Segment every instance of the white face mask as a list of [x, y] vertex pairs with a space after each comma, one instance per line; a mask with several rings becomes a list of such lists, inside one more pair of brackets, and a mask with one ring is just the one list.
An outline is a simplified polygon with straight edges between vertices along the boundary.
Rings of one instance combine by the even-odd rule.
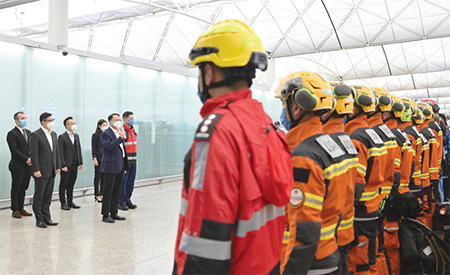
[[49, 129], [53, 129], [55, 127], [55, 123], [53, 120], [51, 123], [50, 121], [47, 125], [47, 126]]
[[107, 127], [109, 126], [105, 126], [100, 128], [102, 129], [100, 130], [104, 131], [109, 128]]
[[73, 124], [71, 128], [73, 132], [74, 131], [77, 131], [77, 124]]
[[117, 121], [113, 123], [113, 126], [117, 128], [118, 129], [120, 129], [122, 125], [122, 122], [121, 121]]

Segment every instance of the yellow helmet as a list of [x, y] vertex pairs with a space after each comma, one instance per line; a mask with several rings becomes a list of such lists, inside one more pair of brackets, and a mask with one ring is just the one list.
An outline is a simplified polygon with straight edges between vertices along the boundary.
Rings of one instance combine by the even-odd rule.
[[336, 101], [335, 108], [336, 113], [341, 114], [351, 114], [353, 113], [353, 109], [354, 101], [351, 95], [352, 93], [352, 88], [344, 84], [340, 84], [329, 82], [332, 86], [333, 91], [333, 95]]
[[219, 22], [215, 24], [208, 30], [200, 35], [189, 54], [188, 61], [191, 65], [197, 65], [204, 62], [212, 62], [217, 66], [222, 68], [241, 67], [258, 68], [264, 71], [267, 69], [268, 57], [259, 37], [249, 25], [241, 21], [232, 19]]
[[417, 115], [412, 117], [412, 120], [417, 124], [423, 124], [425, 119], [424, 114], [423, 116], [422, 109], [421, 111], [418, 107], [417, 111]]
[[292, 73], [283, 78], [276, 84], [275, 91], [275, 98], [279, 98], [282, 99], [282, 97], [281, 92], [286, 81], [292, 78], [299, 77], [301, 77], [301, 72], [294, 72], [296, 73]]
[[367, 113], [374, 112], [376, 107], [376, 102], [374, 94], [366, 87], [361, 85], [350, 85], [353, 89], [353, 97], [356, 103], [357, 104], [363, 109], [364, 113]]
[[425, 118], [425, 120], [433, 119], [433, 111], [432, 107], [428, 104], [424, 102], [418, 102], [417, 105], [422, 111]]
[[405, 107], [403, 103], [400, 98], [394, 95], [390, 95], [390, 96], [392, 99], [392, 105], [391, 110], [396, 118], [400, 118], [402, 117], [404, 112], [405, 112]]
[[291, 74], [282, 80], [284, 83], [281, 90], [281, 99], [286, 100], [291, 96], [293, 96], [293, 101], [301, 108], [309, 111], [330, 110], [333, 108], [333, 98], [330, 85], [327, 81], [318, 74], [312, 72], [302, 71]]
[[380, 109], [382, 112], [387, 111], [391, 111], [392, 101], [392, 100], [387, 91], [381, 88], [376, 87], [372, 87], [369, 89], [371, 89], [374, 95], [377, 99], [378, 105]]

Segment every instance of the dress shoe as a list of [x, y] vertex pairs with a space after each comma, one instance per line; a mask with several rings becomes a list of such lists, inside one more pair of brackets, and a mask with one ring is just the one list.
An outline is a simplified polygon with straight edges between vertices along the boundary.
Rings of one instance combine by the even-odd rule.
[[58, 222], [53, 222], [51, 219], [49, 220], [44, 221], [46, 225], [50, 226], [54, 226], [58, 225]]
[[137, 207], [138, 206], [132, 203], [128, 203], [125, 205], [127, 205], [129, 209], [136, 209]]
[[109, 216], [104, 216], [102, 219], [103, 222], [110, 223], [115, 223], [115, 220]]
[[94, 197], [96, 202], [97, 202], [101, 203], [102, 201], [102, 200], [101, 196], [98, 196]]
[[36, 226], [40, 228], [47, 228], [47, 225], [42, 221], [38, 221], [40, 222], [36, 222]]
[[62, 211], [63, 210], [68, 210], [66, 211], [70, 210], [70, 207], [68, 205], [64, 204], [62, 205], [61, 206]]
[[126, 218], [118, 215], [116, 213], [114, 216], [112, 213], [110, 217], [115, 220], [126, 220]]
[[24, 209], [23, 209], [19, 211], [22, 216], [32, 216], [33, 214], [28, 212]]
[[75, 209], [79, 209], [81, 207], [79, 206], [74, 203], [73, 203], [69, 206]]
[[125, 204], [119, 203], [118, 205], [118, 209], [122, 210], [123, 211], [127, 211], [128, 210], [128, 206]]
[[21, 213], [17, 210], [16, 210], [12, 212], [12, 217], [15, 218], [22, 218], [22, 217]]

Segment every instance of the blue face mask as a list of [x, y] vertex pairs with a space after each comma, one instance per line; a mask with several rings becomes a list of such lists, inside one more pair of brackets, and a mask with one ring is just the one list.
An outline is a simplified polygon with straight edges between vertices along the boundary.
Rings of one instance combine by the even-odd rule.
[[21, 120], [19, 124], [20, 124], [21, 127], [25, 127], [27, 124], [27, 120]]
[[131, 126], [135, 125], [134, 124], [134, 119], [129, 119], [128, 121], [128, 125]]
[[286, 114], [286, 110], [287, 109], [283, 108], [281, 113], [280, 116], [280, 121], [284, 128], [288, 131], [291, 129], [292, 125], [292, 123], [287, 119]]
[[346, 115], [343, 119], [343, 121], [344, 125], [345, 125], [348, 119], [348, 118]]

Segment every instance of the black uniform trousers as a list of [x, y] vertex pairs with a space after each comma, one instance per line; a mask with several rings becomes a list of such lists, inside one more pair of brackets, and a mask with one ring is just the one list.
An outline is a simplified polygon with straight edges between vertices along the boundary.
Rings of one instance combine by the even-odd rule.
[[103, 188], [102, 174], [100, 170], [101, 166], [101, 162], [98, 162], [98, 166], [94, 166], [94, 194], [95, 196], [99, 196], [103, 194]]
[[12, 177], [11, 192], [11, 211], [18, 211], [23, 210], [26, 191], [28, 189], [31, 176], [31, 169], [29, 166], [25, 166], [22, 168], [14, 168], [10, 169]]
[[54, 174], [47, 178], [39, 177], [41, 178], [35, 178], [35, 192], [33, 198], [33, 212], [35, 213], [36, 221], [39, 222], [43, 222], [47, 221], [51, 219], [50, 212], [49, 208], [51, 203], [53, 190], [54, 188], [54, 182], [55, 176]]
[[75, 183], [77, 178], [78, 170], [78, 166], [76, 162], [69, 167], [67, 172], [61, 171], [60, 179], [59, 192], [60, 203], [63, 205], [66, 204], [66, 192], [67, 194], [67, 205], [71, 206], [73, 202], [73, 192]]
[[102, 173], [102, 177], [103, 185], [102, 183], [103, 190], [102, 213], [103, 216], [107, 216], [111, 214], [115, 216], [118, 212], [118, 205], [120, 197], [123, 184], [124, 170], [119, 173], [115, 174], [107, 173]]

